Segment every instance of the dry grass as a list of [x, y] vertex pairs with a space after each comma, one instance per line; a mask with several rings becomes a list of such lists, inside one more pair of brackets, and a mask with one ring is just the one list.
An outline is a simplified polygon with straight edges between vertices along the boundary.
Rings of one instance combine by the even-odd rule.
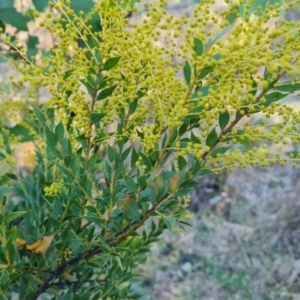
[[300, 299], [300, 286], [299, 282], [300, 268], [300, 252], [299, 248], [300, 230], [300, 184], [300, 170], [287, 167], [271, 167], [267, 169], [260, 169], [238, 170], [228, 175], [226, 184], [230, 191], [232, 200], [229, 220], [206, 208], [194, 217], [194, 228], [188, 228], [186, 234], [165, 233], [161, 242], [153, 247], [147, 263], [141, 270], [145, 277], [140, 283], [140, 287], [145, 299], [167, 300], [172, 299], [183, 299], [187, 300], [202, 299], [208, 300], [233, 299]]

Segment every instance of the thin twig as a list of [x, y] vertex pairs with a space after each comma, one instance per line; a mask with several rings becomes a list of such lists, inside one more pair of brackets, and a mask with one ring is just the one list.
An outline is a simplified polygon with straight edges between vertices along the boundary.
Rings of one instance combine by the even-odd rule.
[[[79, 254], [73, 258], [57, 267], [57, 269], [52, 272], [49, 276], [38, 289], [33, 300], [37, 300], [40, 294], [42, 294], [49, 286], [54, 279], [59, 277], [62, 274], [71, 266], [76, 264], [82, 260], [88, 259], [98, 254], [102, 253], [102, 249], [98, 246]], [[115, 247], [127, 238], [141, 226], [144, 224], [144, 223], [152, 214], [163, 201], [169, 199], [170, 195], [168, 195], [153, 206], [143, 215], [139, 221], [132, 222], [126, 225], [121, 231], [117, 232], [114, 236], [110, 238], [105, 241], [110, 247]]]

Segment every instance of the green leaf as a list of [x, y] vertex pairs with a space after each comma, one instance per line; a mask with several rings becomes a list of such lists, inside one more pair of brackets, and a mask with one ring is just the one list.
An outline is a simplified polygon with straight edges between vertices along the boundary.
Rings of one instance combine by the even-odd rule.
[[150, 157], [155, 163], [159, 158], [159, 154], [160, 154], [158, 150], [156, 150], [150, 153]]
[[8, 300], [4, 294], [2, 290], [2, 289], [5, 290], [8, 288], [10, 282], [9, 277], [11, 276], [9, 276], [10, 274], [5, 270], [1, 270], [0, 275], [0, 287], [1, 291], [0, 296], [0, 300]]
[[45, 124], [46, 122], [46, 121], [45, 117], [43, 113], [39, 108], [34, 106], [33, 109], [36, 116], [39, 120], [41, 123]]
[[117, 154], [114, 148], [109, 145], [108, 144], [107, 151], [108, 157], [110, 161], [110, 162], [114, 162], [116, 158]]
[[55, 135], [58, 141], [61, 141], [64, 137], [64, 127], [61, 121], [60, 121], [56, 127], [55, 130]]
[[268, 73], [268, 69], [269, 68], [265, 67], [263, 76], [264, 80], [268, 80], [268, 76], [269, 78]]
[[72, 300], [73, 298], [73, 287], [72, 287], [68, 289], [66, 293], [62, 299], [63, 300]]
[[123, 152], [121, 156], [120, 161], [122, 163], [126, 160], [132, 148], [131, 146], [129, 147], [125, 150]]
[[193, 166], [192, 173], [193, 175], [197, 175], [198, 173], [201, 169], [201, 165], [199, 161], [197, 160], [195, 164]]
[[31, 59], [31, 56], [35, 56], [38, 52], [37, 45], [39, 42], [39, 41], [38, 37], [29, 35], [28, 40], [26, 44], [27, 44], [27, 50], [26, 55], [29, 60]]
[[220, 147], [213, 150], [209, 155], [210, 157], [214, 158], [218, 156], [218, 154], [224, 154], [230, 147], [230, 146], [228, 147]]
[[138, 188], [136, 184], [132, 178], [130, 177], [125, 177], [124, 181], [126, 186], [128, 190], [129, 191], [135, 193], [137, 192]]
[[63, 160], [63, 158], [59, 150], [53, 145], [48, 142], [47, 143], [47, 149], [49, 149], [54, 156], [61, 160], [62, 158]]
[[88, 92], [88, 94], [92, 97], [94, 97], [95, 90], [94, 89], [95, 83], [96, 85], [94, 77], [92, 75], [94, 74], [89, 74], [86, 79], [79, 80], [86, 88]]
[[94, 1], [92, 0], [84, 0], [86, 1], [78, 0], [72, 0], [71, 3], [71, 7], [75, 12], [77, 14], [81, 11], [85, 12], [86, 13], [90, 12], [94, 5]]
[[102, 100], [112, 95], [114, 91], [117, 86], [116, 84], [115, 86], [107, 88], [101, 91], [100, 92], [97, 97], [98, 102], [100, 100]]
[[212, 171], [208, 169], [201, 169], [201, 171], [199, 173], [200, 176], [204, 176], [210, 174], [211, 174]]
[[134, 167], [139, 157], [138, 156], [138, 152], [134, 149], [136, 148], [132, 147], [131, 162], [131, 167]]
[[168, 180], [178, 174], [177, 172], [166, 171], [162, 173], [162, 176], [163, 180]]
[[150, 171], [152, 166], [151, 163], [150, 159], [142, 152], [140, 151], [138, 151], [139, 157], [140, 155], [142, 157], [142, 161], [145, 166], [146, 166], [145, 172], [149, 172]]
[[55, 134], [51, 131], [47, 125], [45, 125], [45, 133], [47, 142], [54, 146], [56, 145], [57, 141]]
[[34, 291], [30, 291], [27, 293], [26, 294], [22, 300], [32, 300], [35, 296], [35, 292]]
[[271, 105], [271, 103], [278, 101], [283, 98], [287, 96], [287, 94], [283, 94], [279, 92], [276, 92], [269, 94], [265, 96], [266, 100], [267, 101], [263, 104], [266, 108], [267, 107]]
[[49, 202], [45, 196], [42, 196], [42, 198], [43, 198], [45, 202], [49, 207], [52, 211], [53, 212], [56, 214], [58, 212], [56, 210], [52, 204], [52, 203]]
[[191, 73], [192, 75], [191, 67], [188, 61], [186, 61], [183, 69], [184, 74], [184, 78], [185, 78], [187, 84], [189, 85], [191, 81]]
[[19, 124], [11, 128], [4, 128], [10, 132], [8, 133], [16, 136], [18, 136], [19, 140], [23, 142], [27, 141], [31, 141], [34, 140], [34, 139], [30, 131], [30, 129], [28, 126], [29, 124], [22, 123], [25, 125]]
[[222, 131], [228, 124], [230, 119], [230, 115], [228, 111], [226, 110], [224, 113], [220, 113], [219, 116], [219, 125]]
[[119, 266], [122, 271], [123, 269], [122, 263], [120, 257], [116, 255], [115, 258], [116, 259]]
[[32, 0], [32, 2], [34, 5], [36, 9], [37, 10], [41, 12], [45, 10], [44, 9], [48, 6], [48, 2], [50, 1], [46, 0]]
[[145, 175], [143, 175], [138, 178], [138, 183], [139, 185], [142, 189], [146, 186], [147, 178]]
[[201, 72], [198, 78], [200, 80], [206, 77], [207, 75], [213, 71], [214, 67], [210, 66], [206, 66]]
[[183, 168], [184, 170], [184, 168], [187, 164], [186, 159], [185, 161], [184, 157], [180, 156], [178, 158], [178, 165], [180, 172]]
[[196, 136], [195, 135], [193, 131], [191, 133], [191, 141], [194, 143], [201, 144], [201, 143], [200, 139]]
[[124, 193], [117, 193], [116, 195], [117, 199], [121, 200], [126, 198], [126, 194]]
[[253, 94], [251, 95], [255, 96], [257, 92], [257, 84], [255, 80], [251, 77], [252, 81], [252, 91], [251, 89], [250, 94]]
[[68, 241], [71, 249], [74, 254], [78, 253], [78, 252], [80, 245], [80, 237], [77, 236], [75, 232], [71, 229], [69, 229], [68, 232]]
[[[199, 97], [201, 98], [206, 97], [209, 93], [209, 89], [217, 90], [216, 89], [218, 88], [215, 86], [203, 86], [201, 87], [195, 91], [195, 92], [191, 98], [191, 100], [196, 99], [197, 99], [198, 101]], [[198, 96], [198, 92], [199, 93], [203, 94], [201, 96]]]
[[99, 154], [97, 153], [96, 153], [92, 155], [89, 160], [89, 164], [88, 164], [91, 169], [95, 164], [96, 163], [98, 158], [99, 158]]
[[57, 163], [55, 163], [60, 170], [60, 171], [66, 175], [66, 177], [72, 179], [73, 177], [73, 175], [71, 171], [65, 167]]
[[179, 128], [178, 133], [179, 136], [183, 135], [185, 132], [186, 134], [186, 132], [188, 128], [188, 124], [187, 123], [183, 123]]
[[2, 8], [13, 7], [14, 5], [14, 0], [1, 0], [0, 3], [0, 9]]
[[121, 58], [122, 57], [112, 57], [114, 58], [110, 58], [104, 63], [103, 70], [109, 70], [116, 66], [117, 65]]
[[94, 214], [88, 213], [88, 215], [83, 217], [86, 219], [86, 220], [94, 223], [101, 228], [105, 228], [106, 224], [105, 223], [98, 215]]
[[227, 21], [228, 19], [229, 24], [231, 24], [235, 23], [235, 22], [237, 18], [237, 16], [235, 12], [234, 14], [232, 9], [231, 11], [228, 12]]
[[11, 173], [5, 173], [5, 175], [9, 178], [13, 180], [17, 180], [17, 176], [15, 174]]
[[203, 48], [203, 44], [201, 40], [197, 38], [194, 38], [194, 49], [197, 56], [201, 56], [203, 52], [204, 46]]
[[206, 145], [211, 147], [212, 146], [214, 145], [217, 140], [218, 136], [216, 131], [214, 127], [211, 132], [208, 135], [206, 141]]
[[138, 208], [138, 206], [134, 199], [130, 198], [125, 198], [127, 199], [119, 200], [117, 202], [119, 206], [123, 211], [125, 215], [129, 220], [133, 220], [135, 221], [140, 219], [140, 214]]
[[296, 91], [300, 90], [300, 83], [293, 84], [289, 83], [286, 83], [275, 87], [275, 89], [281, 92], [292, 93]]
[[170, 219], [164, 218], [163, 219], [163, 220], [169, 231], [172, 231], [172, 223], [168, 220]]
[[[2, 29], [2, 32], [5, 32], [6, 27], [3, 21], [0, 19], [0, 29]], [[4, 61], [2, 57], [1, 56], [0, 61], [1, 63], [5, 61], [5, 59]]]
[[46, 114], [49, 120], [52, 120], [54, 117], [54, 108], [52, 107], [48, 107], [46, 110]]
[[152, 188], [148, 188], [144, 190], [140, 193], [140, 198], [139, 196], [140, 200], [141, 200], [148, 197], [152, 195]]
[[91, 119], [93, 124], [100, 122], [104, 115], [103, 113], [92, 113], [91, 115]]
[[[242, 18], [246, 18], [249, 17], [260, 5], [260, 10], [257, 15], [259, 17], [261, 17], [262, 16], [264, 11], [271, 5], [273, 5], [277, 3], [279, 4], [279, 7], [282, 7], [284, 4], [283, 0], [273, 0], [265, 1], [259, 0], [251, 1], [251, 4], [247, 10], [247, 14], [246, 12], [244, 8], [245, 8], [245, 4], [248, 2], [245, 0], [244, 0], [238, 8], [238, 11], [240, 15]], [[282, 17], [285, 11], [284, 9], [280, 10], [281, 14], [278, 16]]]
[[199, 116], [203, 108], [199, 106], [196, 107], [189, 111], [187, 118], [192, 119], [199, 120]]
[[209, 39], [209, 44], [213, 44], [214, 43], [218, 40], [231, 29], [232, 29], [235, 24], [234, 21], [233, 23], [219, 31], [214, 37]]
[[0, 186], [0, 202], [2, 198], [2, 197], [9, 194], [12, 188], [7, 186]]
[[[28, 31], [27, 24], [31, 19], [18, 12], [15, 7], [11, 6], [3, 7], [4, 6], [0, 7], [0, 18], [3, 22], [11, 25], [17, 28], [17, 30], [24, 31]], [[4, 0], [0, 0], [2, 1]]]
[[27, 211], [18, 211], [17, 212], [13, 212], [9, 213], [6, 217], [5, 215], [4, 221], [6, 225], [7, 223], [7, 225], [12, 221], [17, 218], [27, 213]]
[[185, 188], [178, 190], [174, 195], [174, 197], [179, 197], [184, 196], [190, 193], [191, 191], [191, 189]]
[[15, 240], [15, 239], [17, 235], [18, 229], [17, 231], [17, 226], [13, 226], [10, 230], [7, 231], [6, 236], [7, 240]]

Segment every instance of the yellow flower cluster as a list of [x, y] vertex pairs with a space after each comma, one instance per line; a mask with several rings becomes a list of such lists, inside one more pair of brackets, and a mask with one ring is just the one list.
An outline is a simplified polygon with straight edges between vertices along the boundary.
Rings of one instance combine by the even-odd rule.
[[61, 183], [57, 182], [53, 182], [52, 184], [51, 182], [51, 185], [44, 188], [45, 196], [49, 197], [54, 196], [60, 194], [62, 186]]
[[[71, 112], [73, 119], [74, 135], [84, 135], [90, 139], [92, 130], [91, 113], [101, 114], [101, 122], [96, 134], [102, 134], [103, 145], [112, 137], [118, 139], [126, 135], [133, 144], [140, 141], [145, 151], [149, 153], [162, 138], [165, 132], [173, 132], [191, 118], [190, 111], [196, 109], [192, 116], [198, 118], [196, 139], [183, 146], [180, 139], [194, 128], [187, 126], [187, 131], [177, 137], [171, 148], [181, 155], [191, 153], [200, 159], [205, 159], [220, 144], [241, 144], [245, 142], [266, 144], [271, 141], [285, 144], [291, 141], [295, 146], [300, 138], [297, 125], [300, 121], [300, 113], [290, 106], [278, 104], [276, 97], [282, 96], [277, 90], [288, 75], [291, 79], [290, 85], [299, 85], [300, 67], [299, 53], [300, 49], [299, 35], [300, 23], [277, 18], [283, 10], [288, 10], [300, 0], [287, 1], [281, 6], [277, 3], [264, 9], [259, 5], [251, 12], [253, 1], [225, 1], [228, 5], [216, 12], [214, 0], [205, 0], [196, 6], [190, 18], [173, 16], [164, 8], [166, 1], [161, 0], [157, 3], [147, 2], [148, 11], [142, 21], [130, 28], [125, 14], [136, 10], [129, 7], [124, 10], [114, 1], [99, 1], [94, 7], [94, 12], [100, 16], [102, 31], [94, 32], [88, 22], [90, 16], [80, 12], [77, 17], [70, 7], [70, 1], [54, 0], [52, 4], [56, 14], [48, 12], [40, 25], [51, 32], [55, 44], [51, 56], [45, 57], [38, 63], [28, 60], [29, 66], [22, 69], [23, 78], [19, 83], [28, 81], [33, 86], [48, 86], [52, 95], [51, 102], [66, 125]], [[245, 154], [233, 152], [224, 158], [224, 166], [266, 164], [275, 160], [268, 160], [265, 152], [254, 151]], [[258, 111], [262, 112], [263, 118], [267, 120], [263, 126], [252, 125], [248, 118]], [[220, 113], [228, 113], [230, 120], [223, 129], [219, 124]], [[214, 128], [218, 137], [217, 144], [206, 142]], [[111, 58], [120, 59], [112, 69], [105, 66]], [[120, 119], [124, 120], [121, 134], [116, 128]], [[110, 90], [109, 96], [101, 98], [103, 92]], [[220, 158], [211, 158], [212, 162], [221, 163]], [[15, 49], [21, 56], [25, 49]], [[280, 116], [275, 126], [272, 118]], [[195, 41], [201, 42], [195, 50]], [[137, 135], [137, 128], [144, 135]], [[121, 1], [124, 7], [129, 1]], [[182, 76], [182, 68], [188, 67]], [[80, 47], [78, 41], [86, 46]], [[231, 20], [235, 14], [236, 20]]]
[[284, 166], [288, 162], [292, 162], [292, 167], [297, 167], [297, 162], [299, 161], [299, 157], [295, 157], [291, 154], [290, 157], [291, 158], [283, 157], [279, 154], [271, 155], [270, 151], [266, 145], [263, 145], [261, 148], [255, 147], [247, 152], [245, 151], [243, 152], [239, 149], [226, 153], [222, 155], [220, 154], [215, 158], [208, 157], [208, 162], [212, 164], [212, 170], [217, 173], [224, 169], [230, 171], [234, 168], [238, 168], [243, 169], [252, 166], [252, 167], [259, 166], [266, 167], [270, 165], [278, 164]]

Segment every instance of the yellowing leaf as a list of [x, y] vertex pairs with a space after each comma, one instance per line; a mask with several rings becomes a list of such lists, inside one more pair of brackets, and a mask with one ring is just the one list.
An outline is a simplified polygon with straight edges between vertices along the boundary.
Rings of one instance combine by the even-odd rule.
[[0, 264], [0, 270], [3, 270], [8, 268], [10, 266], [5, 264]]
[[163, 192], [164, 188], [164, 182], [162, 174], [159, 174], [155, 179], [154, 186], [154, 190], [155, 194], [157, 197]]
[[173, 193], [177, 191], [179, 187], [179, 183], [181, 178], [181, 175], [179, 174], [174, 175], [172, 178], [169, 179], [169, 187], [168, 189], [170, 193]]
[[18, 238], [15, 239], [15, 243], [16, 245], [18, 250], [21, 250], [26, 243], [26, 241], [22, 239]]
[[131, 197], [130, 199], [130, 194], [128, 193], [126, 193], [126, 198], [122, 199], [119, 199], [117, 202], [119, 206], [122, 210], [125, 210], [126, 206], [127, 205], [134, 200]]
[[127, 193], [126, 196], [127, 197], [123, 199], [119, 199], [117, 202], [118, 206], [122, 209], [124, 213], [129, 219], [134, 220], [138, 220], [140, 217], [137, 203], [136, 202], [133, 198], [131, 198], [129, 193]]
[[55, 234], [52, 235], [43, 237], [33, 244], [27, 246], [27, 250], [29, 250], [33, 251], [37, 254], [41, 254], [43, 255], [47, 250], [50, 246], [54, 237]]
[[69, 280], [76, 280], [76, 277], [73, 276], [67, 271], [63, 273], [64, 278], [65, 278]]

